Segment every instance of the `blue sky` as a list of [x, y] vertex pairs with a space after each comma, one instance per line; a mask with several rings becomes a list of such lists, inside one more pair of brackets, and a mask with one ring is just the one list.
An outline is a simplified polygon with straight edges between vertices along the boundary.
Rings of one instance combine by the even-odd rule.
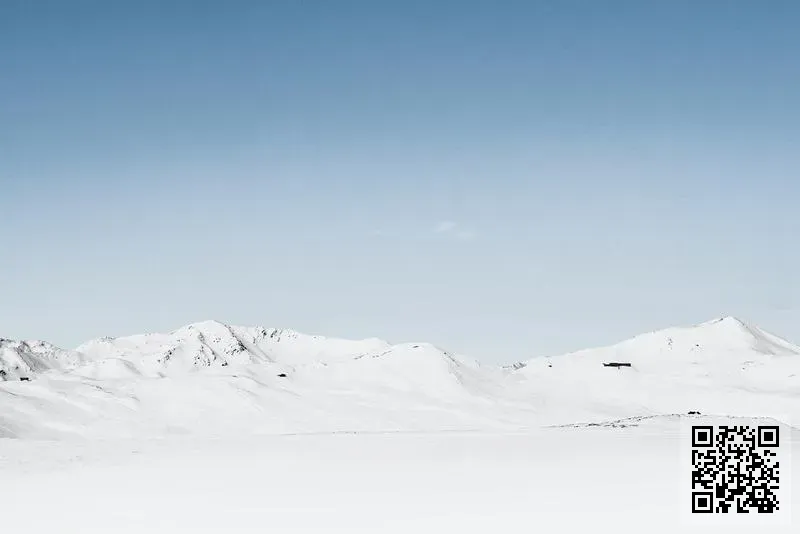
[[734, 314], [799, 343], [800, 183], [800, 9], [796, 2], [469, 2], [383, 2], [338, 0], [311, 2], [1, 2], [0, 7], [0, 243], [0, 336], [44, 339], [69, 347], [93, 337], [165, 330], [208, 318], [348, 337], [382, 336], [392, 341], [425, 340], [494, 363], [609, 343], [648, 330]]

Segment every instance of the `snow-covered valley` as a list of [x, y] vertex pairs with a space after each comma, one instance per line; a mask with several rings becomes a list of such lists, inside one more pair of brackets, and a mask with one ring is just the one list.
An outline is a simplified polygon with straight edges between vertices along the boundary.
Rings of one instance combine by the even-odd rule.
[[[40, 342], [0, 341], [0, 496], [5, 509], [2, 525], [11, 532], [326, 532], [489, 531], [506, 532], [598, 530], [665, 532], [693, 531], [681, 522], [680, 428], [686, 420], [725, 421], [734, 418], [773, 418], [783, 423], [798, 452], [798, 432], [790, 427], [800, 419], [800, 347], [731, 317], [696, 325], [648, 333], [613, 346], [558, 356], [535, 358], [509, 367], [487, 366], [425, 343], [390, 344], [377, 339], [347, 341], [272, 329], [232, 327], [216, 322], [197, 323], [168, 333], [95, 340], [68, 351]], [[797, 465], [789, 474], [799, 481]]]

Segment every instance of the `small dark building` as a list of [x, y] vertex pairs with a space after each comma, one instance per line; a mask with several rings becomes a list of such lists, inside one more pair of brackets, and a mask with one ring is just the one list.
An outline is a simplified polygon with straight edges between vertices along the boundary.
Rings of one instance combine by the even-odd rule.
[[30, 378], [28, 377], [20, 377], [20, 381], [30, 381]]
[[631, 363], [623, 362], [608, 362], [603, 364], [604, 367], [613, 367], [617, 368], [626, 367], [631, 367]]
[[283, 378], [287, 377], [287, 374], [283, 373], [281, 373], [276, 376]]
[[701, 415], [701, 412], [697, 411], [689, 411], [688, 414], [691, 415]]

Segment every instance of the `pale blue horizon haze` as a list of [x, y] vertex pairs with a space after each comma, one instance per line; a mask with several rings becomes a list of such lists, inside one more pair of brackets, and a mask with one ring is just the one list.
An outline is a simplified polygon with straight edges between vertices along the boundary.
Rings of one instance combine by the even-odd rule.
[[795, 2], [472, 2], [335, 1], [1, 2], [0, 12], [0, 337], [45, 340], [70, 348], [95, 337], [171, 330], [188, 323], [209, 319], [349, 338], [381, 337], [393, 342], [424, 341], [494, 364], [608, 344], [647, 331], [734, 315], [799, 343], [800, 204], [800, 5]]

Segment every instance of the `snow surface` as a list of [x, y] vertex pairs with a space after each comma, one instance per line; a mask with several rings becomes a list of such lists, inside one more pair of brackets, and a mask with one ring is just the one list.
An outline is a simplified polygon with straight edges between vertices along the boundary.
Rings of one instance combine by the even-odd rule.
[[[11, 532], [254, 532], [258, 531], [405, 532], [410, 529], [526, 532], [542, 527], [561, 532], [588, 520], [592, 530], [690, 532], [678, 523], [677, 421], [690, 410], [721, 417], [771, 417], [788, 424], [800, 421], [800, 347], [732, 317], [645, 334], [609, 347], [526, 361], [507, 368], [483, 365], [425, 343], [390, 344], [376, 339], [353, 341], [305, 335], [289, 330], [229, 326], [215, 321], [196, 323], [168, 333], [97, 339], [67, 351], [42, 342], [0, 341], [0, 499], [5, 509], [0, 523]], [[637, 424], [606, 424], [626, 417]], [[630, 363], [630, 367], [605, 367], [608, 362]]]
[[[62, 442], [0, 440], [0, 473], [4, 531], [18, 533], [92, 533], [331, 532], [431, 532], [581, 532], [650, 533], [797, 532], [791, 525], [765, 528], [686, 525], [682, 514], [689, 502], [682, 491], [688, 483], [681, 465], [679, 426], [674, 418], [653, 419], [637, 426], [541, 429], [523, 432], [453, 432], [308, 434], [208, 440], [198, 439]], [[800, 481], [796, 464], [790, 475]]]

